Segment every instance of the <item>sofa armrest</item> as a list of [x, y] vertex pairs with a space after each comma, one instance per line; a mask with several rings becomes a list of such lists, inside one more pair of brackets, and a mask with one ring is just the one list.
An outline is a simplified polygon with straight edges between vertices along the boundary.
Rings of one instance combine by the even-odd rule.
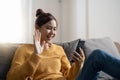
[[120, 54], [120, 43], [116, 42], [114, 42], [119, 52]]

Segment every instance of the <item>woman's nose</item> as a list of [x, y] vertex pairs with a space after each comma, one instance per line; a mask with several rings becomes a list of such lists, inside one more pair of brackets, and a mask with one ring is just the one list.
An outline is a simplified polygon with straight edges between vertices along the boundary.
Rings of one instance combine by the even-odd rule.
[[55, 32], [52, 28], [50, 32], [52, 34], [54, 34]]

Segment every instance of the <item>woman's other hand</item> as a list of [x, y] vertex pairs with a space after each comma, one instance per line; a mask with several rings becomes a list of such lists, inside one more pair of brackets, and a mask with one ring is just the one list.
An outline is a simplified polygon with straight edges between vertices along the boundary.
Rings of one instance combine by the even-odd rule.
[[76, 51], [72, 54], [71, 58], [72, 56], [72, 60], [80, 65], [82, 65], [84, 63], [85, 57], [83, 50], [80, 48], [79, 47], [80, 52], [79, 50], [80, 53], [77, 53]]
[[34, 43], [34, 53], [39, 54], [41, 54], [43, 52], [45, 41], [41, 42], [41, 34], [39, 30], [37, 29], [36, 28], [34, 35], [33, 34], [34, 41], [33, 39]]

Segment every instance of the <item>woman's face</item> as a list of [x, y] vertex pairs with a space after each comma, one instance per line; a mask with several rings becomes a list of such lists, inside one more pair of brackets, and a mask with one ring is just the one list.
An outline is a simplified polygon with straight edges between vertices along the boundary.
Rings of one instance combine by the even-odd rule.
[[52, 42], [50, 41], [55, 37], [57, 28], [56, 23], [56, 21], [54, 20], [52, 20], [47, 23], [41, 26], [41, 28], [39, 28], [39, 30], [41, 33], [41, 41], [44, 41], [50, 43], [48, 42]]

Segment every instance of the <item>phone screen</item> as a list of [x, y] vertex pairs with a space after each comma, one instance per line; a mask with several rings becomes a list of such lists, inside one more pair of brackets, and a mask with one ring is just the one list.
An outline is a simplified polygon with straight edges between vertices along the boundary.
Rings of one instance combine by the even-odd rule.
[[[75, 51], [79, 54], [80, 54], [80, 49], [79, 48], [81, 47], [77, 47]], [[71, 62], [74, 62], [72, 59]], [[73, 54], [76, 56], [74, 52]]]
[[[81, 53], [79, 48], [83, 49], [84, 47], [84, 45], [85, 41], [80, 40], [78, 43], [78, 44], [75, 51], [80, 54]], [[72, 59], [71, 62], [74, 62]], [[74, 54], [74, 53], [73, 52], [73, 54]]]
[[80, 49], [79, 48], [81, 47], [77, 47], [76, 50], [76, 52], [80, 54]]

